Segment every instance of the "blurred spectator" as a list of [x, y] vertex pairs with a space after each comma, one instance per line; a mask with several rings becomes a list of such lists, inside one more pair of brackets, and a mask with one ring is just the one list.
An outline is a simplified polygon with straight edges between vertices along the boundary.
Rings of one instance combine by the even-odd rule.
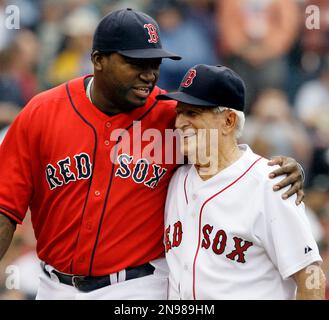
[[34, 33], [28, 30], [20, 30], [17, 34], [13, 44], [16, 48], [13, 59], [14, 63], [12, 67], [12, 72], [18, 81], [21, 94], [22, 94], [24, 105], [37, 93], [38, 89], [38, 84], [36, 74], [37, 65], [39, 61], [39, 52], [40, 48], [38, 39]]
[[18, 81], [14, 73], [15, 63], [15, 59], [16, 49], [14, 45], [1, 51], [0, 52], [0, 103], [4, 103], [11, 104], [18, 107], [22, 107], [24, 104], [23, 94], [20, 90]]
[[247, 107], [250, 107], [256, 96], [257, 92], [269, 87], [283, 88], [284, 81], [287, 75], [287, 65], [286, 56], [296, 39], [300, 21], [300, 13], [294, 0], [232, 0], [228, 1], [218, 0], [218, 22], [221, 33], [219, 37], [222, 53], [226, 59], [226, 63], [238, 72], [246, 82], [247, 88]]
[[75, 10], [87, 7], [91, 1], [87, 0], [66, 0], [65, 3], [65, 8], [70, 12], [74, 12]]
[[312, 164], [310, 170], [310, 180], [315, 176], [322, 174], [329, 174], [329, 60], [326, 60], [319, 78], [306, 82], [300, 89], [296, 97], [296, 103], [295, 105], [296, 113], [307, 129], [314, 149]]
[[[309, 186], [308, 186], [304, 201], [315, 213], [319, 215], [324, 208], [329, 204], [329, 174], [327, 175], [319, 175], [315, 176]], [[328, 237], [328, 241], [329, 239], [329, 231], [327, 235]]]
[[143, 11], [147, 8], [148, 4], [153, 0], [95, 0], [97, 1], [93, 1], [99, 9], [99, 12], [100, 10], [102, 17], [111, 11], [112, 11], [123, 8], [132, 8], [136, 10]]
[[[215, 5], [216, 0], [183, 0], [187, 5], [185, 10], [188, 11], [189, 18], [193, 20], [201, 26], [205, 30], [210, 43], [211, 43], [215, 46], [217, 45], [217, 41], [218, 33], [216, 29]], [[218, 51], [217, 48], [216, 47], [216, 51]]]
[[169, 59], [163, 60], [161, 67], [160, 77], [158, 85], [164, 89], [169, 90], [177, 88], [186, 71], [192, 66], [199, 63], [216, 64], [217, 60], [215, 53], [215, 45], [211, 40], [211, 36], [207, 33], [207, 29], [202, 26], [189, 16], [189, 11], [176, 0], [156, 0], [151, 2], [149, 9], [150, 13], [156, 20], [160, 26], [162, 43], [169, 51], [173, 51], [184, 58], [180, 61], [169, 61]]
[[38, 39], [33, 32], [26, 30], [17, 31], [16, 37], [9, 47], [0, 53], [0, 101], [10, 102], [13, 103], [19, 107], [23, 107], [37, 92], [37, 78], [35, 73], [36, 67], [38, 61], [39, 45]]
[[42, 20], [37, 29], [38, 34], [40, 42], [40, 62], [38, 68], [38, 77], [40, 81], [40, 90], [44, 90], [48, 88], [46, 73], [49, 67], [49, 64], [55, 59], [57, 54], [60, 50], [64, 37], [62, 33], [62, 25], [61, 21], [65, 13], [65, 0], [44, 0], [42, 8]]
[[66, 47], [55, 59], [50, 66], [48, 73], [48, 81], [51, 86], [55, 86], [70, 79], [93, 72], [92, 65], [90, 58], [92, 42], [92, 37], [98, 22], [99, 18], [93, 11], [85, 8], [78, 8], [65, 18], [62, 27], [63, 32], [67, 37]]
[[256, 152], [265, 157], [269, 158], [273, 156], [282, 154], [296, 158], [306, 169], [309, 167], [312, 154], [312, 149], [311, 142], [306, 131], [293, 115], [286, 96], [284, 92], [274, 89], [265, 89], [259, 96], [257, 100], [251, 109], [251, 113], [245, 126], [243, 138]]
[[35, 73], [39, 50], [37, 38], [33, 32], [26, 30], [20, 30], [11, 44], [0, 52], [0, 129], [5, 126], [11, 123], [19, 111], [37, 92], [38, 87], [37, 78]]
[[325, 61], [325, 62], [319, 78], [312, 80], [307, 82], [301, 87], [296, 96], [295, 105], [295, 109], [298, 116], [307, 126], [312, 126], [321, 112], [329, 111], [329, 59]]
[[312, 143], [314, 148], [314, 151], [312, 163], [310, 170], [310, 179], [315, 176], [322, 174], [329, 175], [329, 110], [324, 110], [318, 113], [317, 117], [314, 120], [313, 126], [309, 128], [310, 135], [312, 139]]

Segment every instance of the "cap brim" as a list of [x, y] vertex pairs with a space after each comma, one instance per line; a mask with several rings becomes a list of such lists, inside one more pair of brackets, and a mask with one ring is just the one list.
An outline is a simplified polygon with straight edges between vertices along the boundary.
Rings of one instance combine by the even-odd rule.
[[169, 58], [173, 60], [178, 60], [182, 59], [182, 57], [170, 52], [160, 48], [150, 48], [148, 49], [142, 49], [128, 50], [124, 50], [116, 51], [120, 54], [127, 57], [134, 58], [148, 59], [157, 58]]
[[205, 100], [203, 100], [187, 94], [181, 91], [175, 91], [177, 92], [172, 92], [167, 94], [163, 94], [156, 96], [157, 101], [158, 100], [176, 100], [176, 101], [188, 104], [200, 106], [210, 107], [214, 107], [218, 106], [218, 105]]

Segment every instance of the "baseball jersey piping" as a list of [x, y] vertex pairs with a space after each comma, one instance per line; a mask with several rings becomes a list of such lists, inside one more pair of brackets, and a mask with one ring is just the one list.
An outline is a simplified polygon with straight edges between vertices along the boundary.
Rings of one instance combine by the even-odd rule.
[[202, 218], [203, 210], [206, 204], [212, 200], [214, 198], [232, 186], [247, 174], [258, 161], [262, 159], [262, 157], [260, 157], [252, 163], [246, 171], [235, 180], [231, 183], [209, 198], [204, 202], [200, 210], [199, 217], [199, 231], [197, 250], [194, 258], [193, 265], [193, 299], [196, 300], [196, 291], [195, 287], [196, 279], [196, 274], [195, 270], [196, 266], [196, 262], [200, 247], [201, 237], [201, 222]]
[[[78, 244], [80, 233], [82, 223], [85, 211], [85, 210], [89, 196], [91, 186], [93, 177], [93, 173], [96, 161], [96, 151], [98, 143], [97, 135], [96, 130], [91, 123], [86, 120], [80, 113], [77, 109], [72, 99], [69, 88], [69, 83], [66, 83], [66, 89], [69, 100], [74, 110], [83, 121], [93, 130], [95, 141], [95, 143], [93, 151], [93, 158], [92, 167], [91, 178], [90, 176], [86, 199], [84, 204], [80, 222], [80, 225], [75, 245], [74, 253], [76, 250]], [[70, 267], [70, 271], [72, 274], [73, 270], [73, 255], [71, 260]]]
[[[101, 216], [100, 222], [99, 224], [95, 242], [94, 247], [92, 253], [89, 270], [89, 273], [91, 276], [93, 264], [96, 251], [100, 233], [105, 212], [107, 206], [107, 202], [111, 187], [113, 179], [113, 175], [115, 164], [112, 164], [112, 167], [110, 181], [107, 190], [104, 205]], [[158, 102], [159, 101], [155, 101], [153, 105], [141, 116], [122, 131], [123, 133], [130, 129], [136, 122], [140, 121], [149, 114], [151, 110], [155, 107]], [[117, 141], [115, 145], [115, 155], [117, 155], [117, 148], [118, 144], [121, 140], [123, 134], [120, 134]]]
[[0, 209], [2, 209], [3, 211], [0, 210], [0, 215], [1, 214], [2, 214], [9, 217], [19, 223], [22, 223], [23, 222], [21, 218], [10, 210], [2, 206], [0, 206]]
[[184, 191], [186, 203], [188, 204], [188, 201], [186, 189], [186, 183], [188, 175], [189, 174], [187, 174], [184, 180]]

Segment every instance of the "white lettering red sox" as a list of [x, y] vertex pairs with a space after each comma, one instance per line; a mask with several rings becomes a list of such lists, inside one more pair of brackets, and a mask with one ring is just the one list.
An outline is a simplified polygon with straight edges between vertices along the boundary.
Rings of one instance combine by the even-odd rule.
[[[60, 160], [54, 165], [49, 163], [46, 167], [45, 171], [46, 175], [46, 179], [51, 190], [61, 186], [70, 182], [85, 179], [89, 179], [92, 173], [92, 165], [90, 160], [90, 156], [86, 153], [81, 153], [73, 156], [74, 160], [68, 156], [65, 158]], [[71, 169], [74, 165], [77, 173], [76, 175]]]
[[[136, 163], [134, 161], [134, 157], [124, 153], [118, 156], [117, 161], [120, 167], [116, 170], [115, 175], [125, 179], [132, 177], [133, 181], [138, 184], [142, 183], [146, 186], [153, 189], [157, 186], [160, 180], [165, 174], [168, 170], [156, 164], [151, 165], [147, 159], [143, 158], [137, 160]], [[145, 181], [150, 171], [152, 173], [152, 177], [146, 181]], [[135, 163], [134, 167], [131, 165]]]
[[[69, 156], [56, 162], [56, 165], [48, 164], [45, 171], [46, 175], [46, 179], [51, 190], [69, 183], [69, 182], [84, 179], [90, 179], [92, 172], [92, 164], [90, 160], [90, 156], [86, 153], [82, 153], [73, 156], [74, 162]], [[114, 175], [123, 179], [132, 178], [135, 183], [139, 184], [143, 183], [147, 187], [152, 189], [156, 187], [161, 179], [168, 170], [156, 164], [150, 164], [148, 160], [143, 158], [137, 160], [135, 164], [134, 157], [127, 154], [120, 154], [117, 159], [119, 166]], [[72, 171], [72, 167], [75, 167], [76, 174]], [[151, 177], [149, 177], [149, 173], [153, 173]]]
[[[224, 253], [227, 246], [228, 237], [226, 232], [222, 229], [218, 230], [211, 241], [210, 236], [214, 234], [213, 231], [214, 227], [207, 224], [202, 227], [202, 237], [201, 248], [208, 249], [211, 247], [212, 251], [217, 255], [220, 255]], [[226, 255], [226, 258], [241, 263], [245, 263], [245, 252], [254, 244], [251, 242], [235, 236], [231, 239], [234, 241], [234, 247], [236, 248]], [[173, 235], [171, 240], [170, 237], [170, 233], [171, 227], [170, 225], [166, 228], [165, 233], [165, 249], [167, 253], [170, 250], [175, 247], [178, 247], [181, 243], [183, 234], [182, 223], [179, 221], [173, 225]]]

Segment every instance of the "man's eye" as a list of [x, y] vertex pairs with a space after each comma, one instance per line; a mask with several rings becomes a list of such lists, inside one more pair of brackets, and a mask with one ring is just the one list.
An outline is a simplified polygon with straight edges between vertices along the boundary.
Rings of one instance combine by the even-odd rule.
[[150, 61], [138, 59], [126, 59], [127, 63], [136, 67], [145, 68], [143, 69], [150, 68], [155, 69], [159, 68], [159, 67], [161, 63], [161, 59], [157, 59], [154, 61]]
[[141, 62], [137, 60], [128, 59], [126, 60], [128, 64], [135, 66], [137, 66], [141, 65]]
[[154, 63], [149, 66], [153, 69], [158, 69], [160, 65], [160, 63]]
[[198, 114], [194, 111], [186, 111], [186, 115], [190, 117], [194, 117]]
[[176, 108], [176, 114], [178, 115], [183, 114], [185, 116], [190, 117], [194, 117], [198, 115], [198, 113], [194, 111], [190, 110], [177, 110]]
[[162, 62], [162, 59], [157, 59], [153, 61], [151, 65], [152, 65], [152, 67], [156, 69], [157, 68], [159, 68]]

